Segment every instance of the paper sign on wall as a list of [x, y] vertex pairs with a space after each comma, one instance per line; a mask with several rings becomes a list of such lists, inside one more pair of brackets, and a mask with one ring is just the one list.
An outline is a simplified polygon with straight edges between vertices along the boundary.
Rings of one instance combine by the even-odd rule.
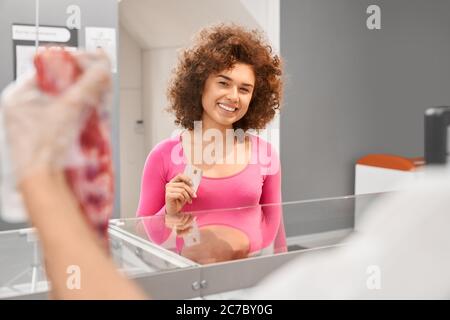
[[86, 50], [94, 50], [98, 48], [102, 48], [104, 50], [111, 60], [112, 72], [115, 73], [117, 72], [116, 36], [116, 30], [113, 28], [105, 28], [89, 27], [85, 27], [85, 34]]
[[53, 26], [39, 26], [39, 31], [36, 26], [32, 25], [16, 24], [12, 24], [12, 36], [14, 51], [14, 72], [15, 78], [34, 68], [33, 63], [33, 58], [36, 52], [35, 42], [37, 30], [39, 34], [39, 48], [51, 45], [63, 46], [68, 50], [76, 50], [78, 46], [78, 35], [76, 30], [70, 30], [65, 27]]

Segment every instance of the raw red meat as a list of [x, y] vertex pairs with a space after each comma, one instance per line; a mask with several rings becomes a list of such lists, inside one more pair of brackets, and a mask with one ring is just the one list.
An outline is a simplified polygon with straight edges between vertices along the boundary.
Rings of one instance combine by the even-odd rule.
[[[79, 203], [80, 207], [95, 229], [99, 231], [104, 240], [107, 240], [107, 233], [108, 221], [113, 210], [114, 178], [112, 163], [112, 157], [107, 115], [106, 111], [94, 106], [89, 106], [89, 110], [78, 137], [76, 149], [82, 158], [82, 162], [75, 165], [69, 163], [65, 168], [66, 178]], [[37, 72], [38, 87], [43, 91], [51, 95], [58, 95], [75, 82], [82, 72], [73, 56], [67, 51], [61, 48], [54, 47], [38, 52], [34, 61]]]

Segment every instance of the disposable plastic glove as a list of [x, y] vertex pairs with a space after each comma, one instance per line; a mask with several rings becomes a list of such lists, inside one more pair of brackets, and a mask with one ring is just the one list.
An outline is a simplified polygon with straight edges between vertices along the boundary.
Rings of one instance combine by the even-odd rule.
[[81, 120], [88, 110], [89, 106], [97, 106], [102, 104], [107, 97], [111, 86], [111, 81], [109, 61], [104, 53], [79, 53], [75, 54], [78, 63], [83, 72], [75, 84], [59, 96], [53, 97], [43, 93], [37, 88], [36, 74], [28, 74], [6, 88], [1, 97], [1, 109], [6, 138], [15, 176], [18, 183], [24, 178], [35, 171], [44, 168], [53, 170], [62, 168], [68, 150], [80, 129]]

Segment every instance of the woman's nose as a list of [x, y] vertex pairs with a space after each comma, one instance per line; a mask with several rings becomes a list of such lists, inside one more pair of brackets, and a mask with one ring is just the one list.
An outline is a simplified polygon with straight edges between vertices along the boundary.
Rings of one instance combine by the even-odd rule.
[[227, 97], [230, 101], [237, 102], [239, 98], [238, 89], [237, 87], [233, 86], [231, 86], [229, 91], [227, 95]]

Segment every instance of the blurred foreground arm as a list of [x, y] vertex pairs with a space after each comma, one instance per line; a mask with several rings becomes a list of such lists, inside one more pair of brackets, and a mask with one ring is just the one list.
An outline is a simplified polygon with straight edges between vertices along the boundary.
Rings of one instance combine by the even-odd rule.
[[[32, 224], [36, 227], [45, 257], [47, 275], [51, 282], [53, 297], [60, 299], [135, 299], [144, 298], [143, 293], [130, 281], [118, 273], [112, 260], [101, 246], [98, 238], [80, 210], [79, 206], [66, 182], [62, 166], [62, 160], [78, 131], [78, 126], [87, 106], [94, 106], [99, 104], [109, 92], [111, 85], [108, 62], [102, 53], [90, 54], [77, 54], [77, 61], [84, 70], [78, 81], [59, 97], [51, 97], [37, 90], [35, 75], [31, 75], [20, 79], [5, 90], [2, 96], [1, 104], [8, 143], [19, 188], [22, 193]], [[67, 284], [71, 274], [68, 268], [73, 266], [79, 267], [81, 289], [70, 289]]]
[[[87, 223], [79, 209], [77, 203], [66, 182], [62, 172], [53, 172], [48, 169], [42, 169], [28, 176], [22, 181], [20, 186], [32, 223], [36, 227], [45, 257], [47, 274], [52, 286], [53, 296], [58, 299], [141, 299], [145, 298], [144, 294], [129, 280], [119, 274], [113, 262], [100, 245], [96, 235]], [[80, 289], [70, 289], [68, 282], [70, 275], [67, 270], [71, 266], [77, 266], [80, 271]]]

